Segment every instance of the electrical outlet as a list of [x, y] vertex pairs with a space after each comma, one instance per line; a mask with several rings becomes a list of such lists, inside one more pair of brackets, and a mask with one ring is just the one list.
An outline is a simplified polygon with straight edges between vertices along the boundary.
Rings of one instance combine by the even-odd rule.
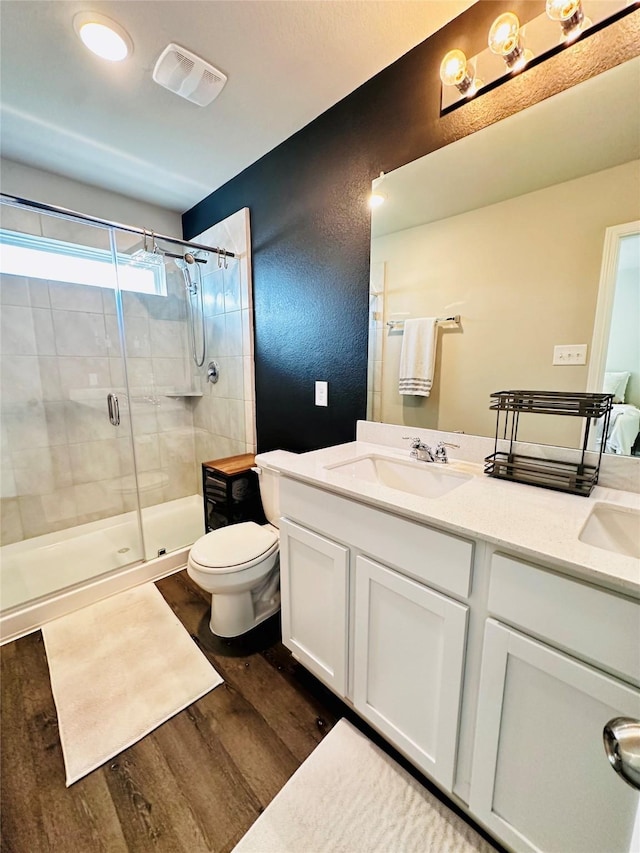
[[552, 364], [562, 366], [586, 365], [587, 349], [587, 344], [575, 344], [573, 345], [559, 345], [554, 347], [553, 360]]
[[315, 381], [315, 405], [326, 407], [328, 406], [328, 381]]

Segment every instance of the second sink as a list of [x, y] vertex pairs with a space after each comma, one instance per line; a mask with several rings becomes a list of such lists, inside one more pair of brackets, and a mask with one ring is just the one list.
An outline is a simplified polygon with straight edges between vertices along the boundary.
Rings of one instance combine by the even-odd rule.
[[608, 551], [640, 559], [640, 512], [631, 508], [621, 507], [611, 504], [597, 503], [591, 511], [578, 537], [580, 541]]
[[368, 454], [325, 467], [338, 474], [358, 480], [378, 484], [410, 494], [430, 498], [437, 498], [459, 487], [472, 478], [470, 474], [449, 470], [447, 466], [436, 463], [426, 463], [392, 458], [376, 454]]

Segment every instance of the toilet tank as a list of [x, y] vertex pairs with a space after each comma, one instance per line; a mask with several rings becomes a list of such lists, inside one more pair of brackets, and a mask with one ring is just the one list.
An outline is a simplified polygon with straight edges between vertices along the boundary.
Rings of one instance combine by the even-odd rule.
[[279, 472], [269, 465], [269, 457], [281, 452], [275, 451], [271, 453], [259, 454], [256, 458], [256, 470], [258, 474], [260, 493], [265, 516], [270, 523], [276, 527], [279, 527], [280, 514], [279, 501]]

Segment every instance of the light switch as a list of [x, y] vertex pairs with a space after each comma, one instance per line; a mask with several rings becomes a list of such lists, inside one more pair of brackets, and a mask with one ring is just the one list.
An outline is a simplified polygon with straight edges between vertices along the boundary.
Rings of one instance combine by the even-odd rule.
[[587, 344], [575, 344], [573, 345], [559, 345], [554, 347], [553, 361], [553, 365], [568, 366], [585, 365], [587, 354]]
[[328, 381], [315, 381], [315, 405], [326, 407], [328, 406]]

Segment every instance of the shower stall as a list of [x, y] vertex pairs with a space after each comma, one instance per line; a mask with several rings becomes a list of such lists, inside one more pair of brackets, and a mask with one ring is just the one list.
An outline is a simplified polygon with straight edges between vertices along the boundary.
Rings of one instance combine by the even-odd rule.
[[[29, 622], [9, 618], [36, 609], [39, 618], [59, 612], [36, 607], [107, 580], [101, 594], [118, 588], [117, 578], [157, 577], [185, 563], [186, 550], [203, 531], [200, 462], [252, 449], [245, 430], [246, 364], [249, 310], [241, 298], [239, 261], [232, 251], [161, 237], [145, 230], [102, 221], [48, 206], [2, 196], [0, 239], [1, 382], [0, 413], [2, 440], [0, 575], [0, 617], [11, 626], [5, 637]], [[225, 381], [217, 387], [207, 383], [207, 364], [224, 364]]]

